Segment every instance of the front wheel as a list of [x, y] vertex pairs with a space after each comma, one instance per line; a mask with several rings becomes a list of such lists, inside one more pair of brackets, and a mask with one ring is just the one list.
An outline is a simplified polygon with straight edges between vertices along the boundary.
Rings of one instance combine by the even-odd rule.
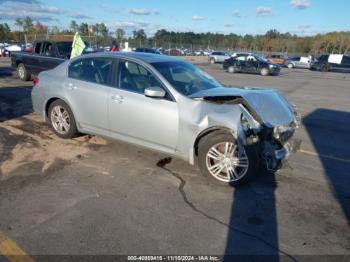
[[198, 147], [198, 162], [201, 172], [206, 178], [210, 182], [217, 185], [228, 185], [235, 186], [246, 183], [252, 179], [257, 174], [258, 168], [258, 155], [254, 146], [247, 146], [239, 145], [231, 133], [220, 131], [211, 133], [200, 140]]
[[215, 64], [215, 59], [213, 58], [211, 58], [210, 61], [211, 64]]
[[64, 101], [60, 100], [56, 100], [50, 105], [48, 113], [48, 116], [50, 120], [50, 123], [56, 135], [62, 138], [71, 138], [75, 137], [78, 133], [78, 131], [76, 125], [75, 119], [71, 110], [67, 104]]
[[292, 63], [291, 63], [286, 66], [290, 69], [292, 69], [294, 67]]

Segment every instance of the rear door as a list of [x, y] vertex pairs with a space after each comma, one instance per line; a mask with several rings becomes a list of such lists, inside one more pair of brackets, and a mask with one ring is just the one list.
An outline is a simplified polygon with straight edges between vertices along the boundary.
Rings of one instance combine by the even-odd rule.
[[246, 67], [246, 71], [250, 73], [254, 73], [258, 72], [259, 64], [259, 62], [252, 56], [248, 56], [247, 58]]
[[246, 62], [247, 56], [239, 56], [235, 58], [236, 61], [236, 65], [239, 70], [239, 71], [243, 72], [247, 72], [247, 60]]
[[93, 132], [103, 133], [108, 134], [108, 96], [111, 88], [112, 78], [111, 72], [113, 65], [113, 59], [105, 57], [88, 57], [75, 60], [69, 65], [68, 74], [68, 79], [65, 84], [65, 89], [67, 98], [79, 125], [86, 130]]

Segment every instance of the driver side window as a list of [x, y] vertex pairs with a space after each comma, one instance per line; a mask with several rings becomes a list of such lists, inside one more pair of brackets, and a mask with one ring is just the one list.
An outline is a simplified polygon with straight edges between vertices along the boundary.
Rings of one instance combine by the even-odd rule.
[[121, 89], [141, 94], [144, 94], [144, 89], [151, 87], [158, 87], [162, 88], [163, 86], [157, 78], [150, 72], [142, 66], [134, 62], [125, 60], [120, 60], [119, 64], [118, 81], [118, 87]]

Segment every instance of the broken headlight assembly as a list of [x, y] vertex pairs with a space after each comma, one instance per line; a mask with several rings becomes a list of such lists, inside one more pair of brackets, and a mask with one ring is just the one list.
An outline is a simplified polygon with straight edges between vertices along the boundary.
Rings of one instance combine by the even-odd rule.
[[295, 131], [295, 128], [288, 126], [275, 126], [273, 130], [273, 136], [274, 138], [282, 143], [284, 143], [288, 141], [293, 135]]

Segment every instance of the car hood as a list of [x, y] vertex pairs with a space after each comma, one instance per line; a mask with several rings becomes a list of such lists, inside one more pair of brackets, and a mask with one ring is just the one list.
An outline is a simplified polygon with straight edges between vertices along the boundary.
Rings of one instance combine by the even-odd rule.
[[281, 94], [277, 90], [269, 89], [246, 87], [219, 87], [217, 88], [209, 89], [197, 92], [188, 97], [195, 99], [197, 98], [207, 99], [215, 102], [215, 98], [217, 98], [219, 102], [223, 98], [228, 102], [232, 96], [232, 101], [242, 98], [244, 102], [239, 102], [248, 107], [248, 109], [258, 116], [258, 120], [267, 126], [272, 127], [276, 126], [289, 125], [296, 122], [296, 113], [293, 105]]

